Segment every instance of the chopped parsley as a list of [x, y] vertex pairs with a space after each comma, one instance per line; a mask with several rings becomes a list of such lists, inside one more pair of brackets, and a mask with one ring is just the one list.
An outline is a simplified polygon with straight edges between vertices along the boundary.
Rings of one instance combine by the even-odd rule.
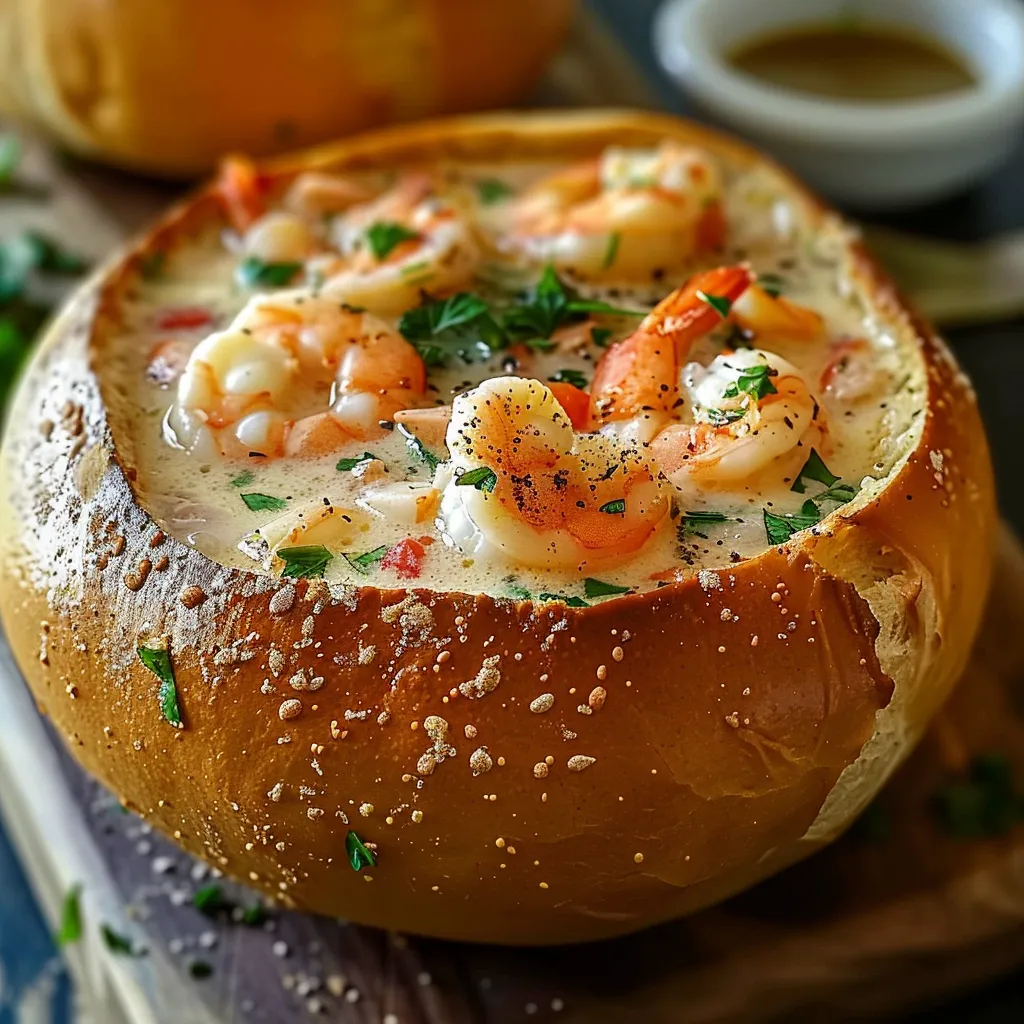
[[684, 531], [695, 530], [699, 527], [726, 522], [729, 518], [726, 514], [715, 511], [701, 511], [685, 511], [680, 518], [679, 525]]
[[64, 898], [62, 906], [60, 927], [54, 938], [54, 940], [58, 947], [64, 947], [79, 941], [82, 935], [82, 922], [80, 901], [81, 885], [77, 884], [69, 889]]
[[373, 224], [366, 230], [366, 239], [374, 258], [378, 261], [384, 261], [395, 248], [405, 241], [417, 240], [420, 236], [417, 232], [395, 222], [387, 221], [381, 221]]
[[47, 197], [49, 193], [48, 189], [33, 183], [27, 183], [18, 179], [17, 171], [22, 153], [20, 140], [14, 134], [2, 134], [0, 138], [0, 196], [17, 196], [32, 199], [42, 199]]
[[555, 342], [549, 339], [537, 337], [525, 340], [526, 346], [534, 350], [546, 352], [552, 351], [556, 346]]
[[455, 479], [456, 486], [471, 486], [480, 491], [489, 493], [494, 491], [497, 481], [497, 475], [490, 467], [480, 467], [463, 473]]
[[773, 298], [777, 298], [782, 292], [786, 283], [784, 279], [780, 275], [772, 273], [764, 273], [757, 276], [757, 283], [766, 294]]
[[75, 275], [83, 273], [88, 267], [87, 260], [63, 248], [60, 244], [47, 236], [35, 231], [27, 231], [21, 237], [20, 244], [27, 247], [31, 253], [32, 267], [42, 272], [65, 275]]
[[522, 586], [514, 576], [507, 577], [504, 581], [506, 588], [506, 592], [508, 596], [518, 600], [532, 600], [532, 593], [526, 588]]
[[50, 314], [55, 287], [47, 278], [79, 273], [87, 265], [81, 258], [64, 250], [46, 236], [37, 232], [28, 231], [0, 245], [0, 413], [33, 339]]
[[830, 471], [816, 450], [812, 448], [811, 452], [805, 463], [799, 472], [790, 490], [801, 494], [806, 492], [806, 481], [810, 480], [824, 484], [827, 489], [841, 479]]
[[714, 526], [727, 521], [731, 518], [723, 512], [713, 512], [699, 511], [697, 512], [683, 512], [676, 524], [676, 537], [680, 544], [686, 544], [691, 537], [701, 537], [707, 541], [708, 537], [705, 531], [709, 526]]
[[548, 264], [544, 269], [540, 279], [523, 302], [507, 307], [503, 312], [502, 320], [506, 329], [513, 339], [518, 340], [524, 337], [537, 337], [548, 338], [563, 324], [573, 319], [580, 314], [600, 314], [614, 316], [646, 316], [646, 311], [622, 309], [599, 300], [581, 299], [559, 279], [552, 266]]
[[383, 545], [358, 555], [342, 554], [346, 561], [358, 572], [365, 575], [369, 573], [370, 569], [381, 561], [387, 553], [388, 549], [388, 545]]
[[162, 717], [177, 729], [183, 727], [171, 657], [165, 640], [155, 640], [139, 646], [137, 652], [139, 659], [159, 680], [158, 701]]
[[609, 514], [625, 514], [626, 508], [625, 499], [616, 499], [606, 503], [599, 508], [599, 512]]
[[247, 468], [241, 473], [230, 481], [231, 486], [238, 488], [245, 486], [253, 482], [255, 478], [253, 472]]
[[244, 259], [236, 269], [236, 278], [241, 285], [248, 288], [265, 287], [282, 287], [290, 283], [302, 268], [302, 262], [266, 262], [253, 255]]
[[322, 578], [328, 565], [333, 558], [331, 552], [322, 545], [305, 545], [278, 549], [277, 554], [284, 563], [282, 571], [283, 576], [296, 579]]
[[138, 955], [135, 950], [132, 941], [127, 937], [118, 933], [106, 923], [101, 923], [100, 930], [105, 946], [109, 951], [118, 955], [124, 955], [133, 956]]
[[726, 296], [717, 295], [698, 290], [696, 294], [698, 298], [716, 311], [723, 320], [730, 315], [732, 307], [732, 301]]
[[802, 494], [807, 491], [807, 480], [823, 484], [826, 489], [815, 496], [815, 501], [829, 500], [844, 504], [854, 498], [858, 489], [854, 485], [842, 483], [839, 477], [830, 471], [816, 450], [813, 449], [790, 489], [794, 492]]
[[427, 466], [432, 473], [442, 461], [428, 449], [418, 437], [401, 424], [396, 424], [398, 431], [405, 437], [407, 446], [414, 455]]
[[502, 329], [495, 320], [487, 303], [476, 295], [460, 292], [447, 299], [431, 301], [402, 314], [398, 326], [400, 333], [416, 347], [428, 367], [447, 365], [453, 357], [468, 362], [486, 359], [505, 345]]
[[243, 909], [241, 917], [241, 922], [245, 925], [253, 927], [262, 924], [266, 917], [264, 909], [262, 905], [257, 902]]
[[548, 378], [549, 381], [559, 383], [567, 383], [578, 389], [582, 390], [586, 388], [588, 382], [584, 374], [578, 370], [566, 368], [561, 368]]
[[364, 451], [360, 456], [349, 458], [343, 458], [338, 461], [336, 465], [336, 470], [342, 472], [349, 472], [366, 463], [377, 458], [372, 452]]
[[15, 135], [5, 134], [0, 137], [0, 185], [7, 186], [12, 182], [21, 156], [21, 145], [19, 140]]
[[227, 908], [230, 904], [225, 900], [221, 886], [217, 884], [209, 884], [198, 889], [193, 896], [193, 906], [204, 914], [212, 915]]
[[769, 512], [767, 508], [763, 509], [763, 516], [768, 542], [773, 545], [782, 545], [794, 534], [818, 523], [822, 517], [820, 511], [813, 501], [807, 500], [803, 504], [799, 513], [792, 513], [780, 515]]
[[87, 267], [87, 262], [80, 257], [66, 250], [46, 235], [33, 231], [26, 231], [0, 246], [0, 301], [7, 303], [23, 297], [34, 273], [64, 276], [81, 274]]
[[486, 206], [494, 205], [505, 200], [510, 196], [514, 194], [514, 190], [507, 183], [495, 178], [484, 178], [476, 181], [476, 188], [480, 202]]
[[743, 418], [746, 413], [742, 410], [723, 410], [710, 408], [705, 411], [709, 423], [717, 427], [724, 426], [737, 421]]
[[200, 980], [210, 977], [213, 973], [213, 967], [206, 961], [198, 959], [194, 959], [189, 962], [188, 967], [188, 972], [192, 978]]
[[586, 597], [593, 598], [626, 594], [630, 592], [631, 588], [617, 585], [594, 578], [588, 577], [584, 581], [584, 592]]
[[375, 854], [364, 842], [354, 830], [349, 830], [346, 837], [346, 850], [351, 868], [357, 872], [366, 867], [375, 867], [377, 862]]
[[419, 307], [405, 312], [399, 320], [399, 330], [405, 338], [414, 344], [428, 366], [448, 365], [453, 358], [469, 362], [486, 359], [514, 342], [545, 350], [551, 348], [549, 338], [562, 325], [593, 314], [643, 317], [647, 311], [617, 308], [603, 301], [583, 299], [561, 282], [551, 265], [546, 265], [537, 284], [523, 298], [502, 308], [492, 306], [478, 295], [462, 292], [442, 300], [429, 300]]
[[791, 492], [806, 494], [808, 481], [821, 483], [826, 489], [803, 502], [799, 513], [780, 515], [769, 512], [767, 508], [763, 509], [765, 527], [768, 540], [773, 545], [785, 543], [794, 533], [818, 523], [825, 515], [821, 503], [827, 501], [843, 504], [853, 499], [857, 492], [856, 486], [843, 483], [826, 465], [816, 450], [812, 450], [791, 487]]
[[241, 499], [250, 510], [255, 511], [279, 511], [285, 509], [288, 503], [285, 499], [257, 492], [250, 492], [240, 494]]
[[606, 270], [612, 267], [616, 259], [621, 241], [621, 236], [619, 232], [614, 232], [609, 237], [607, 246], [602, 263], [602, 269]]
[[771, 394], [776, 394], [777, 390], [770, 377], [776, 376], [778, 371], [765, 364], [758, 364], [741, 370], [736, 381], [727, 386], [723, 393], [723, 398], [737, 398], [742, 393], [747, 393], [759, 400]]
[[1024, 802], [1016, 789], [1010, 762], [1002, 755], [995, 752], [976, 756], [971, 763], [966, 779], [950, 783], [936, 794], [934, 808], [940, 827], [949, 834], [961, 838], [983, 838], [1005, 835], [1024, 815]]
[[592, 342], [598, 347], [603, 348], [608, 346], [612, 337], [613, 332], [609, 329], [595, 326], [591, 328], [590, 334]]

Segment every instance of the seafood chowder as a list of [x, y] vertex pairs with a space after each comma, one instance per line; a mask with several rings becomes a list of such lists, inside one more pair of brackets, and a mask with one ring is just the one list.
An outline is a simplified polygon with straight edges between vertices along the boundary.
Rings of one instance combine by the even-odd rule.
[[646, 150], [610, 148], [575, 166], [519, 164], [415, 166], [394, 174], [305, 172], [270, 202], [246, 162], [229, 162], [220, 187], [233, 227], [196, 234], [146, 271], [131, 292], [119, 334], [108, 347], [120, 384], [146, 414], [134, 438], [137, 490], [163, 528], [228, 566], [379, 588], [408, 586], [583, 605], [620, 593], [648, 590], [750, 557], [820, 523], [891, 469], [915, 423], [910, 395], [922, 389], [925, 370], [902, 362], [885, 324], [870, 314], [840, 254], [846, 238], [804, 225], [779, 172], [765, 166], [729, 173], [699, 149], [666, 142]]

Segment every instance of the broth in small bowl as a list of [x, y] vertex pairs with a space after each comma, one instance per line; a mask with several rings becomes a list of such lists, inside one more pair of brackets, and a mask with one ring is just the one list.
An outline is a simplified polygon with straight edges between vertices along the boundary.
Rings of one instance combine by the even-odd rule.
[[727, 59], [739, 71], [780, 88], [835, 99], [884, 103], [893, 101], [926, 99], [959, 92], [977, 85], [978, 76], [957, 53], [925, 34], [888, 26], [837, 23], [799, 26], [776, 31], [744, 41], [727, 53]]
[[771, 0], [665, 0], [654, 25], [654, 47], [664, 69], [708, 115], [756, 142], [832, 198], [855, 208], [879, 210], [913, 206], [944, 198], [990, 173], [1014, 149], [1024, 122], [1024, 4], [1012, 0]]

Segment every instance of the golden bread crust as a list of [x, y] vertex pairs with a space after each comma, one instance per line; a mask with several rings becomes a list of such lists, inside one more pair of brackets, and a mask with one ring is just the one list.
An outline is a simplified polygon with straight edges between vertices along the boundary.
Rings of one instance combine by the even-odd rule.
[[[288, 904], [384, 927], [462, 939], [519, 943], [570, 942], [623, 933], [712, 903], [804, 855], [843, 830], [907, 753], [961, 672], [977, 628], [989, 579], [995, 514], [990, 462], [973, 392], [940, 340], [905, 305], [863, 249], [849, 245], [851, 272], [912, 357], [927, 366], [927, 404], [917, 442], [888, 480], [780, 548], [677, 584], [581, 609], [424, 591], [334, 590], [225, 568], [160, 531], [132, 490], [131, 411], [104, 378], [100, 350], [140, 259], [221, 214], [211, 192], [204, 190], [93, 279], [53, 325], [21, 388], [4, 447], [0, 598], [5, 626], [29, 686], [77, 757], [128, 805], [200, 856]], [[459, 119], [379, 132], [266, 166], [282, 183], [303, 167], [359, 167], [433, 158], [572, 157], [612, 142], [642, 144], [668, 136], [701, 145], [742, 167], [762, 158], [738, 143], [677, 119], [633, 112]], [[152, 637], [169, 638], [185, 725], [179, 731], [160, 717], [153, 677], [135, 656], [139, 642]], [[356, 874], [346, 860], [348, 830], [377, 845], [379, 865]], [[830, 214], [794, 182], [792, 195], [826, 230], [839, 231]]]

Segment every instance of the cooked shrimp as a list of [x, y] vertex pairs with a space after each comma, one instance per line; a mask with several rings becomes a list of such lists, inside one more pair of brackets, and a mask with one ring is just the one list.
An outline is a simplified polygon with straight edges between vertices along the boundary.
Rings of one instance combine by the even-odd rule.
[[397, 411], [394, 416], [394, 421], [409, 431], [429, 447], [438, 447], [444, 444], [447, 429], [451, 416], [451, 405], [443, 405], [420, 408], [410, 408]]
[[757, 284], [752, 284], [732, 307], [732, 319], [742, 328], [752, 333], [757, 341], [766, 344], [787, 341], [807, 343], [820, 340], [824, 333], [824, 321], [821, 315], [782, 296], [773, 296]]
[[377, 436], [380, 421], [390, 420], [397, 410], [419, 403], [425, 391], [425, 367], [415, 348], [378, 318], [331, 301], [297, 291], [251, 299], [228, 329], [210, 335], [197, 345], [179, 382], [177, 401], [167, 420], [175, 441], [188, 448], [242, 457], [254, 451], [269, 457], [322, 454], [333, 450], [348, 439]]
[[452, 461], [438, 471], [437, 485], [443, 487], [438, 524], [446, 543], [473, 557], [500, 558], [537, 568], [580, 568], [621, 562], [639, 549], [666, 518], [669, 502], [655, 470], [641, 452], [602, 435], [575, 435], [567, 416], [551, 391], [537, 380], [499, 376], [455, 398], [447, 438]]
[[717, 356], [707, 368], [694, 364], [686, 370], [686, 386], [695, 422], [670, 424], [654, 438], [651, 447], [655, 460], [671, 482], [682, 491], [695, 493], [712, 488], [735, 488], [803, 447], [804, 458], [812, 440], [819, 445], [824, 426], [820, 409], [799, 370], [777, 354], [758, 350], [740, 350]]
[[[394, 416], [395, 422], [401, 425], [427, 445], [433, 447], [442, 447], [445, 443], [447, 431], [452, 415], [452, 405], [441, 405], [423, 408], [413, 408], [397, 411]], [[589, 425], [589, 407], [590, 399], [588, 393], [570, 384], [562, 382], [548, 382], [544, 385], [550, 391], [575, 430], [586, 431]]]
[[272, 211], [255, 220], [242, 237], [242, 252], [245, 256], [254, 257], [266, 263], [301, 262], [312, 254], [317, 244], [313, 230], [305, 221], [293, 214], [280, 211]]
[[753, 273], [743, 265], [718, 268], [695, 275], [682, 287], [671, 293], [652, 310], [631, 336], [607, 349], [598, 366], [591, 386], [591, 423], [594, 428], [609, 427], [611, 432], [648, 442], [670, 420], [679, 400], [679, 370], [695, 341], [708, 333], [723, 320], [723, 314], [753, 281]]
[[687, 265], [698, 254], [722, 247], [726, 227], [721, 205], [722, 187], [716, 168], [702, 151], [667, 141], [654, 150], [609, 148], [597, 159], [560, 170], [533, 185], [515, 202], [514, 225], [504, 244], [534, 260], [553, 263], [560, 270], [585, 279], [620, 280], [648, 280]]
[[354, 206], [334, 223], [333, 239], [340, 256], [324, 256], [311, 261], [309, 271], [323, 276], [323, 294], [385, 313], [398, 313], [418, 304], [422, 289], [443, 293], [455, 290], [469, 282], [480, 260], [479, 248], [466, 218], [451, 204], [433, 194], [430, 180], [426, 175], [408, 174], [391, 189], [370, 203]]

